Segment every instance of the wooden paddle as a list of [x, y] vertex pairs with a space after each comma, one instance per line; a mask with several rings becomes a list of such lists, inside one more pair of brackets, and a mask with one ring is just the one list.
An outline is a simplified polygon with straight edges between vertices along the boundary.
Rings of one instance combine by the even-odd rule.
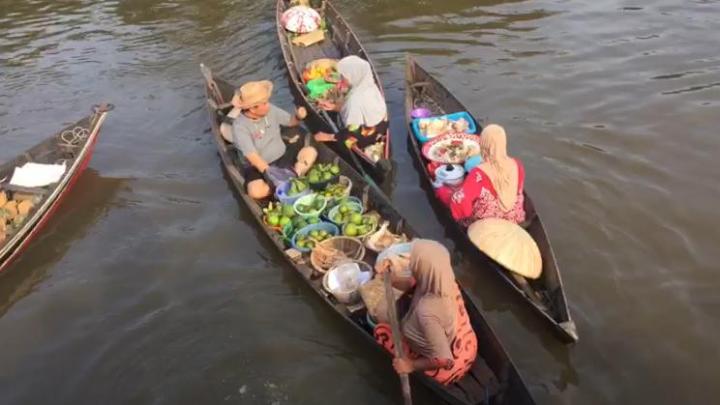
[[[395, 357], [398, 358], [403, 358], [402, 343], [402, 337], [398, 322], [396, 304], [394, 298], [391, 276], [389, 272], [386, 272], [384, 280], [386, 303], [387, 301], [388, 317], [391, 327], [394, 345]], [[411, 391], [409, 381], [409, 374], [399, 374], [402, 388], [402, 392], [405, 405], [412, 405]]]

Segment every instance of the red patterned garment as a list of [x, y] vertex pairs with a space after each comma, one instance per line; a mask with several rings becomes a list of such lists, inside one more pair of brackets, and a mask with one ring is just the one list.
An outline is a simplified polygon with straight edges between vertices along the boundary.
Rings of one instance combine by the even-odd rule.
[[[459, 289], [457, 289], [456, 302], [457, 313], [456, 320], [456, 335], [450, 345], [453, 357], [453, 363], [451, 368], [447, 369], [426, 370], [425, 374], [434, 379], [441, 384], [446, 385], [454, 383], [461, 379], [471, 368], [476, 359], [478, 347], [477, 338], [473, 330]], [[381, 323], [374, 328], [374, 336], [377, 342], [392, 354], [394, 354], [394, 347], [391, 328], [389, 324]], [[412, 350], [407, 340], [403, 338], [403, 348], [406, 356], [410, 359], [418, 359], [420, 356]]]
[[441, 187], [436, 190], [436, 195], [444, 204], [450, 208], [453, 218], [465, 227], [480, 219], [489, 218], [501, 218], [519, 224], [525, 220], [524, 199], [523, 190], [525, 174], [523, 165], [519, 160], [513, 159], [518, 167], [518, 183], [517, 198], [513, 208], [508, 211], [502, 209], [495, 189], [489, 177], [477, 166], [469, 172], [461, 187], [456, 190], [446, 186]]

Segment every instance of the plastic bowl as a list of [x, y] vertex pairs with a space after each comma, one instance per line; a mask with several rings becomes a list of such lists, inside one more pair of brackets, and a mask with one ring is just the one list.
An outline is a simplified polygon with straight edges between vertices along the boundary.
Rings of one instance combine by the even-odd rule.
[[[451, 121], [457, 121], [463, 118], [469, 123], [466, 133], [471, 134], [476, 134], [477, 128], [474, 118], [468, 113], [463, 111], [459, 112], [435, 117], [431, 118], [439, 119], [446, 118]], [[412, 131], [416, 138], [420, 143], [424, 143], [431, 139], [424, 135], [420, 129], [419, 124], [420, 120], [425, 118], [415, 118], [411, 123]]]
[[337, 182], [341, 174], [337, 174], [332, 177], [332, 178], [318, 182], [314, 183], [308, 181], [309, 186], [312, 190], [319, 191], [325, 189], [329, 184]]
[[297, 238], [300, 236], [304, 236], [314, 230], [324, 230], [333, 236], [337, 236], [339, 233], [339, 228], [334, 224], [327, 222], [320, 222], [320, 223], [308, 225], [299, 230], [292, 236], [291, 243], [292, 247], [296, 249], [301, 252], [308, 252], [313, 249], [307, 248], [299, 248], [297, 245]]
[[[378, 226], [378, 221], [376, 217], [370, 228], [368, 232], [365, 233], [352, 236], [350, 237], [353, 237], [361, 239], [371, 234], [376, 231]], [[348, 236], [350, 236], [345, 234], [345, 231], [349, 223], [346, 223], [342, 225], [343, 235]]]
[[326, 197], [328, 200], [328, 207], [334, 204], [335, 201], [341, 199], [346, 198], [350, 195], [352, 188], [353, 183], [349, 178], [343, 175], [339, 175], [337, 183], [343, 185], [345, 188], [343, 192], [343, 197]]
[[[304, 218], [317, 217], [322, 213], [325, 208], [327, 204], [327, 200], [323, 197], [317, 194], [313, 193], [299, 198], [293, 203], [293, 208], [296, 214]], [[306, 204], [316, 199], [321, 199], [323, 202], [320, 208], [311, 211], [307, 213], [303, 213], [298, 210], [298, 206], [301, 204]]]
[[[359, 287], [371, 280], [373, 275], [373, 268], [368, 264], [361, 261], [348, 261], [339, 264], [330, 269], [323, 277], [323, 288], [334, 296], [340, 303], [351, 304], [358, 302], [361, 298], [359, 292]], [[331, 278], [334, 277], [336, 272], [344, 266], [352, 265], [355, 264], [360, 267], [360, 275], [358, 279], [358, 288], [351, 290], [343, 290], [338, 287], [332, 288], [331, 284], [332, 284]]]
[[328, 216], [331, 209], [343, 202], [352, 202], [363, 206], [363, 212], [364, 210], [364, 206], [360, 198], [353, 196], [348, 196], [338, 199], [332, 199], [328, 200], [328, 203], [323, 213], [324, 218], [329, 220]]
[[431, 110], [421, 107], [420, 108], [416, 108], [412, 110], [410, 114], [412, 118], [416, 119], [419, 118], [427, 118], [431, 116], [432, 114]]
[[363, 210], [363, 204], [352, 201], [344, 201], [336, 205], [328, 211], [327, 218], [328, 220], [337, 225], [340, 226], [344, 225], [347, 222], [339, 222], [334, 220], [335, 215], [338, 214], [340, 207], [344, 204], [349, 205], [352, 211], [362, 214]]
[[292, 196], [288, 196], [287, 193], [290, 187], [290, 182], [286, 182], [276, 188], [275, 192], [275, 196], [281, 203], [291, 205], [298, 199], [311, 193], [313, 191], [309, 187], [297, 194]]

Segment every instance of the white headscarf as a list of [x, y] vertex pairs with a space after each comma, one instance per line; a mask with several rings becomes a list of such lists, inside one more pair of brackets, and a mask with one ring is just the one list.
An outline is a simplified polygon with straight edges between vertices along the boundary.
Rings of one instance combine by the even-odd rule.
[[387, 109], [386, 104], [381, 92], [376, 85], [369, 62], [357, 56], [353, 55], [344, 58], [339, 61], [337, 68], [339, 73], [349, 81], [351, 88], [340, 113], [345, 125], [356, 125], [375, 126], [387, 117]]

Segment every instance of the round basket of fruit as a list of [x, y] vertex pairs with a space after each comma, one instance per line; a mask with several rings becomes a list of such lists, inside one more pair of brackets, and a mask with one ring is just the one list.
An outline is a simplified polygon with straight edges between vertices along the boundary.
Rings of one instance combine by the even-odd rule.
[[349, 222], [345, 223], [342, 227], [343, 235], [353, 237], [362, 238], [373, 232], [377, 228], [378, 222], [377, 216], [368, 214], [362, 215], [357, 215], [353, 214]]
[[264, 214], [263, 219], [264, 223], [274, 230], [280, 232], [282, 231], [284, 226], [290, 223], [296, 214], [292, 205], [277, 203], [279, 202], [270, 202], [267, 207], [262, 209]]
[[292, 220], [292, 224], [293, 228], [291, 233], [287, 236], [291, 239], [294, 231], [302, 229], [308, 225], [313, 224], [320, 223], [321, 221], [319, 217], [311, 217], [305, 218], [299, 215], [295, 215]]
[[298, 198], [293, 205], [295, 213], [305, 218], [314, 217], [318, 217], [326, 207], [328, 201], [322, 196], [314, 193]]
[[343, 201], [336, 205], [328, 212], [327, 217], [330, 221], [340, 226], [350, 222], [353, 217], [360, 217], [360, 222], [362, 219], [363, 208], [362, 204], [349, 200], [347, 201]]
[[340, 204], [344, 202], [353, 202], [361, 206], [364, 206], [361, 199], [357, 197], [353, 196], [349, 196], [338, 199], [334, 199], [328, 200], [328, 203], [322, 215], [329, 220], [329, 213], [331, 209]]
[[338, 164], [330, 164], [318, 163], [313, 166], [306, 175], [310, 186], [314, 190], [323, 190], [331, 183], [335, 182], [338, 178], [340, 174], [340, 169]]
[[291, 205], [300, 197], [310, 194], [312, 191], [309, 186], [306, 178], [292, 178], [291, 180], [277, 187], [275, 191], [275, 197], [282, 203]]
[[340, 233], [338, 227], [331, 223], [325, 222], [319, 222], [319, 223], [308, 225], [295, 233], [292, 238], [292, 246], [296, 249], [302, 252], [309, 252], [319, 243]]
[[343, 198], [349, 196], [352, 188], [352, 182], [347, 176], [340, 175], [337, 183], [330, 184], [323, 190], [318, 193], [324, 197], [329, 200], [335, 200]]

